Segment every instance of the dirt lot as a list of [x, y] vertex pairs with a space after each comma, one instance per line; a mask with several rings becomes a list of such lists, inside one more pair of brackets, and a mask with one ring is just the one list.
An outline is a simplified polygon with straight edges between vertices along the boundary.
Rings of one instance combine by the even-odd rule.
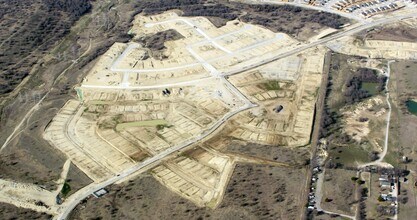
[[48, 215], [49, 214], [39, 213], [31, 210], [20, 208], [16, 208], [15, 206], [5, 203], [0, 203], [0, 207], [1, 219], [6, 220], [16, 220], [37, 219], [43, 219], [47, 220], [52, 218], [52, 216]]
[[338, 213], [343, 213], [349, 215], [354, 215], [356, 206], [355, 205], [357, 201], [355, 197], [356, 182], [351, 180], [351, 178], [356, 176], [356, 172], [352, 171], [345, 170], [339, 169], [326, 169], [325, 174], [323, 186], [323, 193], [321, 205], [324, 210], [326, 210]]
[[[235, 170], [226, 190], [225, 196], [218, 209], [213, 210], [205, 208], [200, 208], [173, 193], [161, 185], [150, 176], [144, 176], [119, 186], [112, 186], [109, 194], [100, 199], [90, 198], [86, 201], [78, 206], [70, 219], [88, 219], [92, 218], [107, 219], [136, 219], [138, 215], [145, 219], [258, 219], [262, 218], [277, 219], [298, 219], [301, 211], [304, 204], [299, 204], [300, 194], [299, 189], [303, 187], [305, 170], [299, 170], [265, 166], [251, 165], [238, 165]], [[91, 210], [98, 210], [92, 213]]]

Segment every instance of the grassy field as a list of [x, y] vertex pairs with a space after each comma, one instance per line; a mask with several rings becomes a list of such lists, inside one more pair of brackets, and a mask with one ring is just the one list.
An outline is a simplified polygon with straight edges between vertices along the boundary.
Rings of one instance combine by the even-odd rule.
[[392, 104], [392, 113], [389, 139], [390, 143], [387, 156], [387, 159], [395, 160], [398, 161], [399, 157], [406, 156], [412, 161], [407, 164], [397, 163], [400, 167], [410, 169], [408, 170], [417, 171], [417, 137], [415, 134], [417, 127], [417, 116], [410, 113], [407, 108], [406, 101], [417, 97], [417, 74], [415, 74], [417, 70], [417, 62], [413, 61], [396, 61], [391, 66], [392, 72], [391, 77], [390, 88]]
[[168, 122], [165, 120], [160, 119], [156, 120], [150, 120], [144, 121], [130, 122], [117, 124], [116, 129], [117, 130], [119, 131], [130, 127], [147, 127], [160, 126], [160, 125], [164, 126], [168, 125]]
[[359, 163], [359, 164], [367, 162], [369, 162], [369, 156], [368, 158], [369, 151], [365, 150], [364, 147], [352, 144], [353, 145], [347, 146], [342, 146], [334, 148], [335, 149], [330, 149], [330, 154], [334, 156], [334, 161], [345, 165], [351, 165]]
[[325, 174], [323, 186], [323, 197], [321, 205], [323, 209], [334, 212], [347, 214], [348, 215], [354, 215], [356, 206], [355, 190], [357, 186], [356, 182], [351, 180], [352, 177], [356, 177], [356, 172], [347, 170], [337, 169], [326, 169]]
[[372, 95], [376, 95], [378, 92], [378, 83], [373, 83], [366, 82], [362, 83], [361, 87]]

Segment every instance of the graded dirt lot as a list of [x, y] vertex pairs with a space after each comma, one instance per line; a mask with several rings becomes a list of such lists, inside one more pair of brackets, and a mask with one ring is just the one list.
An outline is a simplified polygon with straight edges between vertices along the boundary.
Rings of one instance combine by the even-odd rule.
[[[73, 219], [87, 219], [91, 217], [134, 219], [139, 215], [150, 219], [171, 218], [200, 218], [298, 219], [305, 210], [305, 192], [310, 140], [318, 91], [321, 85], [324, 57], [329, 50], [323, 46], [310, 47], [305, 40], [323, 31], [339, 29], [350, 21], [335, 15], [287, 6], [251, 5], [225, 1], [142, 1], [135, 3], [114, 1], [93, 1], [92, 11], [77, 21], [67, 36], [42, 58], [22, 86], [5, 97], [1, 103], [1, 141], [7, 140], [1, 148], [1, 200], [21, 207], [64, 216], [70, 212], [73, 206], [99, 187], [108, 186], [110, 194], [96, 200], [90, 198], [79, 205], [74, 214]], [[331, 48], [339, 52], [376, 58], [417, 58], [417, 43], [374, 40], [357, 41], [350, 37], [328, 44]], [[343, 109], [346, 134], [359, 142], [372, 135], [371, 128], [377, 134], [381, 125], [373, 116], [384, 116], [383, 105], [377, 96], [368, 102], [361, 102], [353, 109]], [[324, 208], [354, 215], [343, 205], [339, 205], [343, 196], [352, 204], [351, 192], [346, 182], [339, 183], [344, 175], [332, 174], [341, 189], [335, 193], [325, 184], [324, 195], [337, 197]], [[117, 181], [123, 182], [135, 171], [147, 171], [150, 162], [152, 167], [149, 172], [130, 182], [112, 186]], [[258, 64], [289, 52], [294, 55], [260, 66]], [[380, 68], [371, 59], [359, 67]], [[55, 205], [57, 194], [67, 198], [61, 206]], [[90, 185], [72, 197], [73, 193], [86, 185]], [[297, 55], [293, 52], [304, 48], [310, 48]], [[57, 7], [63, 4], [49, 2]], [[37, 39], [29, 35], [26, 39]]]
[[[298, 169], [292, 169], [273, 167], [261, 165], [250, 165], [238, 164], [228, 184], [224, 198], [217, 209], [201, 208], [178, 196], [167, 189], [149, 176], [143, 176], [124, 184], [109, 188], [110, 193], [99, 199], [94, 198], [90, 198], [76, 208], [70, 219], [87, 219], [101, 217], [105, 219], [112, 218], [134, 219], [138, 216], [148, 219], [239, 219], [258, 219], [262, 218], [279, 219], [298, 219], [304, 205], [300, 203], [300, 188], [303, 187], [305, 171]], [[93, 213], [89, 210], [97, 210]]]

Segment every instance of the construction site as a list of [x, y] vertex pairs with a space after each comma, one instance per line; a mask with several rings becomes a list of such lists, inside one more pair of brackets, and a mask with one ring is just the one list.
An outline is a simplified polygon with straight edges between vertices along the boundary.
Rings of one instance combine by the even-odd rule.
[[[321, 82], [321, 76], [326, 48], [319, 47], [279, 60], [249, 71], [244, 70], [270, 58], [275, 54], [288, 52], [301, 43], [282, 33], [274, 33], [261, 27], [236, 21], [229, 22], [218, 29], [204, 17], [180, 18], [176, 13], [168, 12], [153, 16], [137, 16], [130, 32], [135, 36], [131, 43], [116, 43], [101, 57], [76, 89], [78, 99], [67, 102], [46, 129], [44, 136], [50, 143], [67, 155], [74, 164], [97, 184], [135, 167], [139, 164], [174, 149], [196, 149], [186, 154], [181, 153], [153, 169], [151, 173], [157, 181], [201, 207], [217, 207], [220, 203], [236, 162], [243, 159], [225, 154], [206, 144], [198, 144], [208, 140], [215, 140], [218, 132], [249, 143], [260, 143], [272, 146], [289, 148], [308, 145], [313, 121], [315, 99]], [[169, 30], [174, 30], [184, 37], [164, 43], [163, 59], [152, 55], [156, 52], [135, 42], [136, 39]], [[279, 164], [288, 168], [289, 164]]]
[[[19, 183], [0, 179], [0, 201], [52, 215], [59, 219], [66, 218], [81, 200], [92, 194], [99, 197], [109, 192], [103, 188], [129, 181], [144, 173], [178, 196], [201, 208], [220, 209], [227, 193], [231, 178], [239, 179], [240, 172], [250, 176], [249, 163], [259, 166], [258, 171], [275, 170], [265, 175], [282, 178], [288, 173], [300, 180], [309, 173], [303, 161], [279, 160], [279, 154], [269, 159], [243, 153], [238, 150], [228, 151], [231, 145], [235, 147], [258, 145], [262, 148], [283, 148], [297, 156], [302, 154], [298, 150], [303, 149], [309, 154], [320, 89], [324, 81], [326, 58], [331, 52], [368, 58], [367, 68], [379, 69], [382, 64], [373, 59], [417, 59], [417, 43], [367, 39], [361, 40], [348, 34], [344, 36], [331, 32], [328, 41], [329, 30], [325, 30], [307, 42], [302, 42], [284, 33], [276, 33], [262, 26], [246, 23], [239, 20], [228, 21], [225, 25], [218, 27], [204, 17], [184, 17], [173, 11], [154, 15], [137, 15], [129, 32], [133, 39], [126, 43], [115, 43], [97, 59], [92, 67], [75, 88], [76, 97], [66, 102], [45, 128], [43, 138], [68, 158], [58, 185], [64, 187], [68, 167], [71, 162], [93, 182], [64, 199], [63, 205], [58, 204], [61, 187], [54, 191], [44, 189], [34, 184]], [[382, 93], [353, 107], [341, 109], [343, 132], [356, 141], [368, 138], [374, 151], [386, 151], [382, 134], [386, 122], [380, 118], [390, 116], [390, 108]], [[301, 210], [305, 204], [302, 198], [309, 193], [298, 189], [307, 187], [307, 180], [302, 181], [283, 180], [292, 190], [289, 194], [296, 199], [290, 201], [292, 209]], [[274, 201], [285, 201], [274, 197]], [[153, 42], [152, 38], [163, 42]], [[274, 196], [281, 193], [275, 190]], [[286, 215], [280, 210], [281, 217]], [[255, 176], [251, 181], [259, 180]]]

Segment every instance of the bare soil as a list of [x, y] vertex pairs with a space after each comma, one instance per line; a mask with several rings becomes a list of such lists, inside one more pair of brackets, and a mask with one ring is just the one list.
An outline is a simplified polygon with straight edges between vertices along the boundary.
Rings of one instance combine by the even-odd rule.
[[250, 165], [246, 164], [237, 166], [227, 187], [223, 201], [217, 209], [213, 210], [206, 208], [200, 208], [188, 201], [170, 191], [151, 177], [146, 175], [121, 185], [114, 185], [109, 188], [110, 193], [99, 199], [93, 198], [89, 198], [79, 205], [72, 214], [71, 219], [135, 219], [139, 216], [144, 219], [297, 219], [303, 211], [303, 204], [300, 204], [300, 188], [304, 187], [305, 170], [301, 169], [291, 169], [267, 166], [255, 165]]

